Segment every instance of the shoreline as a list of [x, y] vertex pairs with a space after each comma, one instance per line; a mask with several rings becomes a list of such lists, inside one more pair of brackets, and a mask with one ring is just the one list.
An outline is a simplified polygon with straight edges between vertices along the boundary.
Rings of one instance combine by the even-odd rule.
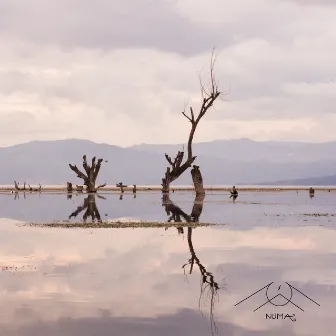
[[[307, 191], [311, 188], [308, 186], [293, 186], [289, 187], [283, 186], [245, 186], [240, 188], [237, 186], [237, 191], [252, 191], [256, 192], [269, 191]], [[50, 192], [63, 192], [67, 193], [67, 189], [66, 186], [43, 187], [39, 190], [31, 191], [27, 188], [24, 190], [16, 190], [14, 186], [12, 187], [0, 187], [0, 192], [16, 192], [20, 193], [25, 192], [29, 193]], [[141, 186], [136, 188], [136, 192], [143, 192], [154, 191], [161, 192], [162, 188], [161, 186]], [[225, 191], [229, 192], [233, 187], [217, 187], [204, 187], [204, 191]], [[191, 186], [176, 187], [171, 187], [169, 192], [182, 191], [194, 191], [194, 188]], [[336, 186], [313, 186], [314, 190], [325, 191], [336, 191]], [[108, 186], [101, 188], [96, 193], [107, 191], [119, 191], [120, 193], [120, 188], [115, 186]], [[124, 191], [132, 192], [133, 187], [124, 187]], [[74, 189], [71, 193], [81, 193], [81, 192]], [[38, 189], [35, 185], [33, 189]], [[83, 193], [87, 193], [84, 189]]]

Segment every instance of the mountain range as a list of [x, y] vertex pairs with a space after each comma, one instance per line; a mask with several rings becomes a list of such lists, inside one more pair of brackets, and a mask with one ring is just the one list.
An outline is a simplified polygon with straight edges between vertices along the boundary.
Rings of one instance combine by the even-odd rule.
[[[104, 159], [97, 183], [115, 184], [121, 181], [126, 184], [149, 185], [159, 185], [167, 165], [164, 155], [166, 153], [172, 157], [176, 155], [177, 151], [182, 149], [184, 145], [155, 145], [143, 144], [124, 148], [106, 144], [98, 144], [88, 140], [71, 139], [52, 141], [35, 141], [8, 147], [0, 147], [0, 157], [1, 167], [0, 184], [12, 184], [15, 179], [22, 184], [24, 180], [31, 184], [64, 184], [68, 181], [81, 185], [81, 181], [69, 167], [69, 163], [82, 167], [82, 157], [85, 153], [89, 160], [94, 156]], [[201, 167], [205, 185], [261, 184], [297, 184], [306, 185], [320, 183], [327, 185], [336, 185], [336, 142], [322, 143], [274, 142], [258, 142], [247, 139], [221, 140], [194, 144], [194, 153], [197, 157], [195, 163]], [[191, 185], [191, 178], [189, 173], [185, 173], [175, 184], [184, 185]], [[315, 183], [311, 182], [313, 176]]]

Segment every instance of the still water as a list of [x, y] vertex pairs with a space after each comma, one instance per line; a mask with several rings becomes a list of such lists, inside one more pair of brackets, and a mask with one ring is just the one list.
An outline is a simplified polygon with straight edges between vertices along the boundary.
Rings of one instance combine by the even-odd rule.
[[[240, 193], [234, 204], [227, 194], [217, 193], [206, 195], [205, 199], [195, 207], [193, 194], [186, 192], [172, 193], [169, 200], [162, 202], [160, 193], [125, 194], [120, 200], [120, 194], [102, 193], [96, 197], [94, 207], [87, 202], [88, 195], [74, 195], [69, 199], [66, 194], [41, 193], [21, 195], [0, 194], [0, 284], [1, 292], [0, 315], [0, 336], [43, 336], [168, 335], [300, 336], [336, 336], [336, 328], [336, 193], [318, 192], [311, 199], [306, 192], [282, 192]], [[90, 223], [92, 211], [97, 218], [97, 211], [102, 220], [186, 221], [196, 213], [200, 222], [226, 224], [211, 227], [183, 228], [70, 228], [23, 226], [23, 222], [46, 223], [68, 220], [70, 215], [79, 212], [69, 221], [81, 220], [87, 210]], [[237, 305], [241, 301], [263, 288], [264, 289]]]

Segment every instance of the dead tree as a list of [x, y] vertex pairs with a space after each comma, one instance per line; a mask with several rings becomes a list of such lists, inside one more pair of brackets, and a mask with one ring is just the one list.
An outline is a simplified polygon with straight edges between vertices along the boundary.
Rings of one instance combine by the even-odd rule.
[[[83, 221], [86, 222], [88, 217], [91, 216], [93, 223], [95, 220], [95, 218], [98, 222], [102, 222], [101, 217], [96, 204], [95, 195], [91, 194], [89, 194], [84, 200], [84, 201], [83, 205], [78, 207], [77, 210], [72, 213], [69, 217], [70, 220], [72, 217], [76, 218], [78, 214], [85, 210], [86, 210], [83, 216]], [[102, 197], [98, 197], [104, 199], [106, 199]]]
[[92, 160], [91, 167], [87, 162], [86, 155], [84, 155], [83, 158], [83, 167], [85, 171], [86, 175], [78, 169], [76, 165], [73, 165], [69, 164], [69, 167], [76, 173], [78, 177], [84, 180], [84, 184], [87, 188], [87, 192], [96, 192], [99, 188], [103, 187], [107, 184], [106, 183], [97, 187], [94, 185], [96, 185], [96, 181], [103, 159], [98, 159], [97, 164], [96, 161], [96, 157], [93, 157]]
[[[185, 110], [182, 112], [183, 116], [187, 118], [191, 125], [187, 146], [187, 156], [184, 162], [184, 151], [179, 151], [173, 161], [166, 153], [165, 156], [169, 166], [166, 170], [165, 175], [162, 179], [162, 193], [169, 193], [170, 184], [184, 173], [192, 165], [196, 158], [193, 154], [192, 148], [192, 144], [196, 129], [201, 119], [213, 105], [217, 98], [221, 96], [221, 92], [219, 91], [218, 84], [215, 78], [214, 69], [216, 58], [213, 51], [211, 58], [209, 88], [206, 89], [203, 84], [201, 78], [200, 81], [202, 102], [198, 113], [196, 115], [192, 107], [190, 107], [190, 115], [187, 114]], [[192, 173], [193, 182], [196, 194], [203, 194], [204, 192], [202, 176], [198, 166], [198, 169]]]
[[22, 188], [19, 187], [19, 183], [15, 181], [14, 180], [15, 190], [18, 191], [25, 191], [26, 189], [26, 182], [24, 182], [24, 187]]
[[197, 195], [204, 195], [205, 193], [203, 183], [203, 179], [199, 166], [195, 165], [193, 165], [193, 167], [191, 171], [191, 174], [195, 191]]

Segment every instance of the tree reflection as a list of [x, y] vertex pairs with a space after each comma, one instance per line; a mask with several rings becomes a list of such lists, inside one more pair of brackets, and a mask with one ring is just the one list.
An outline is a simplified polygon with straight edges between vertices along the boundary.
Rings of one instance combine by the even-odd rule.
[[76, 210], [69, 216], [69, 219], [73, 218], [72, 217], [76, 218], [78, 214], [85, 210], [83, 217], [83, 220], [85, 223], [90, 215], [93, 223], [96, 219], [98, 223], [99, 222], [102, 222], [100, 214], [96, 204], [96, 201], [95, 196], [102, 199], [107, 199], [104, 197], [99, 195], [93, 194], [88, 194], [88, 195], [84, 200], [84, 202], [82, 206], [78, 206]]
[[[219, 334], [215, 320], [215, 304], [218, 299], [218, 290], [221, 289], [215, 279], [213, 273], [209, 272], [197, 256], [192, 240], [193, 227], [187, 227], [187, 239], [189, 251], [191, 256], [187, 263], [182, 266], [185, 275], [186, 273], [186, 269], [189, 268], [189, 274], [192, 274], [195, 264], [201, 273], [201, 286], [199, 300], [199, 309], [202, 311], [201, 307], [203, 302], [205, 305], [209, 301], [209, 314], [212, 334]], [[203, 206], [205, 195], [196, 195], [190, 216], [170, 200], [169, 194], [164, 194], [162, 200], [162, 206], [164, 206], [168, 217], [168, 222], [183, 222], [183, 220], [188, 223], [195, 222], [193, 223], [198, 223], [203, 210]], [[179, 234], [183, 234], [184, 230], [183, 226], [177, 228]]]

